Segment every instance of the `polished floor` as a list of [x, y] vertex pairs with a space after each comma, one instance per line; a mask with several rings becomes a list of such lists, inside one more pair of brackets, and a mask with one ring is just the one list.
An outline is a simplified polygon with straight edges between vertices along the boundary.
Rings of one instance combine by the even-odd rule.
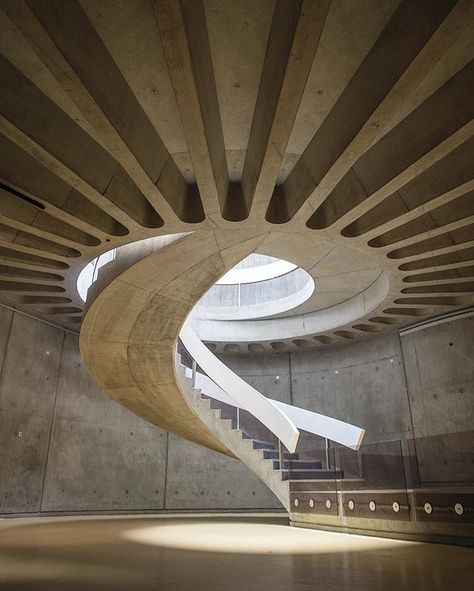
[[235, 591], [281, 591], [300, 590], [395, 591], [406, 590], [427, 591], [465, 591], [474, 589], [474, 550], [461, 547], [409, 542], [292, 528], [284, 518], [255, 516], [166, 517], [16, 519], [0, 521], [0, 590], [78, 591], [98, 590]]

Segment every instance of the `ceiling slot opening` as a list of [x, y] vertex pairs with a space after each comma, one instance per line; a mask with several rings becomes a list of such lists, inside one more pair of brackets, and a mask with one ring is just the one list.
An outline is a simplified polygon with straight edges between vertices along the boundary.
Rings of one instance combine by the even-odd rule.
[[0, 181], [0, 189], [4, 191], [10, 195], [19, 199], [41, 210], [45, 210], [45, 206], [41, 203], [30, 197], [29, 197], [6, 185]]

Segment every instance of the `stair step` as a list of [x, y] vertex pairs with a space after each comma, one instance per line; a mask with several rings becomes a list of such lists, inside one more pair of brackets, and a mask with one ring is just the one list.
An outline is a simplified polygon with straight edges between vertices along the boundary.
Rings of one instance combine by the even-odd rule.
[[282, 480], [315, 480], [324, 479], [322, 480], [331, 479], [339, 479], [343, 478], [343, 471], [337, 470], [330, 470], [322, 469], [318, 470], [281, 470]]
[[[283, 468], [287, 470], [298, 470], [303, 469], [308, 470], [313, 470], [322, 469], [322, 465], [321, 461], [310, 461], [290, 459], [290, 460], [284, 458], [283, 463]], [[280, 468], [278, 460], [274, 460], [274, 469], [277, 470]]]
[[275, 448], [273, 444], [256, 440], [253, 440], [253, 447], [254, 449], [275, 450]]
[[[264, 459], [271, 459], [278, 460], [279, 458], [279, 454], [278, 450], [274, 450], [266, 449], [268, 450], [264, 450]], [[299, 454], [297, 453], [284, 452], [282, 457], [286, 460], [298, 460], [299, 458]]]

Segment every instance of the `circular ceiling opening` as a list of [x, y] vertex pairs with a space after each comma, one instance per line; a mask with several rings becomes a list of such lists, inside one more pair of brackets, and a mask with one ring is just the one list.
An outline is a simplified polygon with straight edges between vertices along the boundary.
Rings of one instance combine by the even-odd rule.
[[252, 254], [244, 259], [228, 272], [203, 296], [194, 309], [196, 317], [209, 320], [240, 320], [264, 318], [292, 310], [310, 298], [315, 289], [315, 283], [312, 277], [303, 269], [285, 260], [258, 254]]
[[270, 256], [253, 253], [244, 259], [229, 271], [220, 279], [216, 283], [216, 285], [229, 285], [253, 283], [275, 278], [284, 275], [297, 268], [297, 266], [287, 261]]

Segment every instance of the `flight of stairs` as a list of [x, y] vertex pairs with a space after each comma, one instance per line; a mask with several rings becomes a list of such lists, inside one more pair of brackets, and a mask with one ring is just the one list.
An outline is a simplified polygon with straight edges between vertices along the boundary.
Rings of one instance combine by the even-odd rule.
[[234, 409], [207, 396], [193, 386], [192, 379], [185, 373], [190, 371], [182, 364], [178, 354], [177, 358], [176, 373], [179, 385], [188, 403], [200, 418], [236, 456], [249, 466], [267, 485], [275, 493], [287, 510], [290, 510], [290, 491], [294, 488], [292, 483], [297, 482], [311, 488], [311, 482], [318, 482], [318, 486], [327, 481], [343, 478], [343, 471], [323, 468], [320, 460], [300, 459], [300, 453], [282, 452], [282, 465], [280, 466], [279, 450], [273, 442], [263, 440], [257, 437], [252, 437], [248, 432], [238, 427]]
[[318, 460], [308, 460], [300, 459], [298, 453], [283, 452], [281, 464], [280, 466], [279, 452], [273, 444], [257, 440], [253, 440], [254, 449], [261, 449], [263, 452], [263, 460], [273, 460], [273, 469], [280, 472], [282, 480], [322, 480], [338, 478], [343, 478], [343, 472], [339, 470], [326, 469], [322, 468], [322, 462]]

